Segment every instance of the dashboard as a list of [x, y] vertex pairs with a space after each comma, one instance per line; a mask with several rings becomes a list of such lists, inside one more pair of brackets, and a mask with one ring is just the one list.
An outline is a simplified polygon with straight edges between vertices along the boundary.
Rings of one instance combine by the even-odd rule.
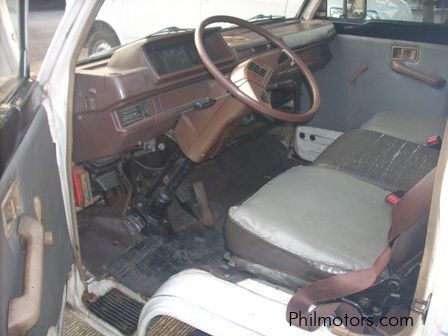
[[[203, 65], [195, 47], [193, 31], [176, 34], [169, 34], [143, 39], [117, 49], [109, 57], [77, 66], [76, 71], [73, 120], [74, 134], [74, 162], [80, 163], [113, 156], [155, 138], [173, 128], [180, 117], [194, 110], [197, 102], [205, 98], [225, 94]], [[300, 22], [294, 20], [274, 23], [264, 26], [273, 34], [280, 37], [297, 52], [313, 71], [324, 67], [331, 58], [329, 43], [336, 35], [333, 24], [327, 21], [317, 21]], [[274, 47], [256, 34], [243, 29], [222, 30], [218, 28], [211, 28], [204, 32], [204, 43], [207, 51], [214, 62], [223, 73], [230, 73], [237, 64], [271, 51]], [[292, 71], [282, 75], [293, 76]], [[204, 116], [209, 112], [203, 110]]]

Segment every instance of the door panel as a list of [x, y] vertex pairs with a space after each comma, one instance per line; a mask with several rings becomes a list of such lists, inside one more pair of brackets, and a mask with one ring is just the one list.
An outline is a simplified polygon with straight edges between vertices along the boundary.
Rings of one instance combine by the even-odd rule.
[[[448, 112], [448, 87], [436, 88], [410, 77], [398, 73], [391, 68], [393, 46], [418, 48], [419, 52], [418, 62], [403, 62], [408, 67], [430, 76], [438, 76], [448, 81], [448, 66], [446, 60], [448, 46], [416, 42], [407, 42], [396, 40], [347, 35], [339, 35], [331, 44], [332, 60], [328, 66], [316, 74], [322, 96], [322, 103], [315, 119], [310, 123], [315, 126], [343, 131], [359, 127], [364, 122], [378, 112], [388, 110], [438, 115]], [[350, 79], [362, 69], [365, 65], [369, 68], [351, 83]]]
[[[0, 179], [0, 199], [2, 203], [8, 191], [15, 184], [19, 193], [18, 220], [23, 216], [28, 216], [35, 219], [39, 217], [35, 210], [35, 198], [39, 197], [41, 205], [41, 215], [44, 231], [52, 233], [53, 245], [44, 247], [43, 280], [42, 300], [39, 320], [27, 335], [46, 335], [49, 327], [57, 324], [61, 307], [64, 287], [72, 257], [72, 250], [69, 238], [56, 159], [55, 147], [50, 134], [46, 113], [37, 100], [33, 100], [30, 104], [25, 104], [26, 108], [35, 111], [23, 137], [15, 149]], [[0, 230], [0, 261], [1, 265], [0, 280], [0, 335], [6, 335], [9, 303], [14, 298], [21, 296], [23, 287], [25, 255], [24, 247], [18, 237], [18, 221], [12, 226], [11, 236], [7, 238], [4, 226], [5, 215], [1, 217], [2, 223]], [[29, 115], [26, 110], [16, 112], [25, 115]]]

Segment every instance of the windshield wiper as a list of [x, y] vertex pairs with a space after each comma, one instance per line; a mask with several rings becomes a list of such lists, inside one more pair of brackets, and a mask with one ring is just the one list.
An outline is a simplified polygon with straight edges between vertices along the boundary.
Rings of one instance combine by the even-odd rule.
[[263, 21], [276, 20], [281, 20], [285, 19], [285, 16], [277, 15], [271, 15], [259, 14], [249, 19], [246, 21], [253, 22]]
[[169, 26], [147, 36], [152, 36], [159, 35], [175, 33], [192, 31], [195, 29], [189, 28], [180, 28], [176, 26]]

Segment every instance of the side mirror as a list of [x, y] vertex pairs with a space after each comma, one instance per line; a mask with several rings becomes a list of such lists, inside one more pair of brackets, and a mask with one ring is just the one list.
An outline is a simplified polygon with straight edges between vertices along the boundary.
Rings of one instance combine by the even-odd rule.
[[327, 0], [327, 17], [336, 18], [345, 18], [349, 19], [362, 20], [367, 17], [367, 9], [366, 0]]
[[353, 19], [365, 19], [366, 17], [366, 0], [344, 0], [344, 5], [346, 9], [346, 18]]

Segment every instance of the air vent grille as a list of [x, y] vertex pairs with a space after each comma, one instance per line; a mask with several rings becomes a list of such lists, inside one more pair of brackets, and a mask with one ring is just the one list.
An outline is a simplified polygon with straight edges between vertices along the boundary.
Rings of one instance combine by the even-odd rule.
[[118, 115], [120, 120], [120, 123], [122, 127], [127, 127], [136, 123], [144, 119], [148, 114], [144, 104], [141, 103], [126, 107], [118, 111]]
[[259, 65], [253, 62], [250, 62], [248, 66], [248, 69], [254, 72], [260, 76], [263, 77], [265, 76], [267, 71]]

